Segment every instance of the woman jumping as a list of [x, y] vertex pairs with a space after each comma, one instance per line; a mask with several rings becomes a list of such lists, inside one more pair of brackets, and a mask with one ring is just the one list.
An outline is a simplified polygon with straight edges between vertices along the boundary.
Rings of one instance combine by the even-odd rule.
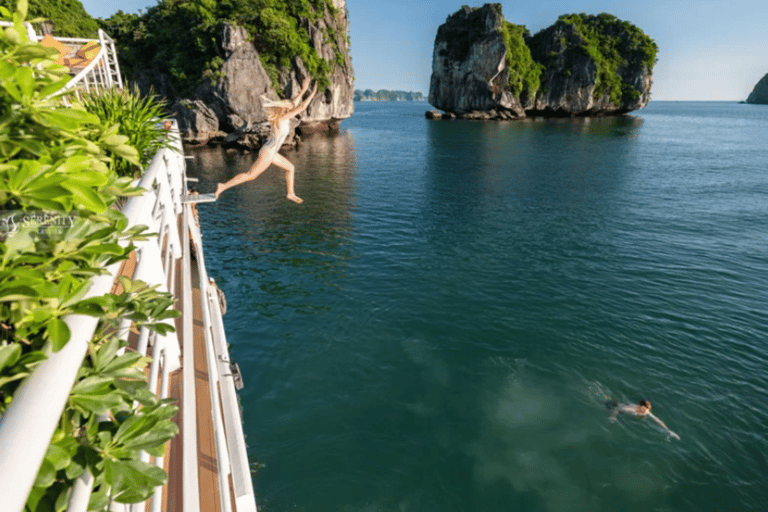
[[287, 199], [297, 203], [303, 203], [302, 199], [296, 196], [294, 189], [294, 179], [295, 167], [291, 162], [278, 153], [290, 130], [290, 119], [304, 111], [312, 100], [317, 90], [317, 82], [309, 95], [304, 101], [300, 100], [309, 87], [310, 79], [306, 78], [298, 95], [292, 99], [272, 101], [266, 99], [263, 105], [268, 111], [267, 119], [271, 127], [271, 136], [259, 151], [258, 157], [248, 171], [237, 175], [228, 181], [217, 185], [215, 195], [217, 199], [225, 190], [256, 178], [272, 164], [282, 168], [285, 172], [287, 191]]

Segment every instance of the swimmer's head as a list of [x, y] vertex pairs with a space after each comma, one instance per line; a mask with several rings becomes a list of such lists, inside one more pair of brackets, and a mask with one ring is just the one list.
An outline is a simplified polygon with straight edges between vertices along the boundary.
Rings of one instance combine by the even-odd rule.
[[639, 401], [639, 407], [646, 408], [649, 413], [651, 409], [651, 403], [647, 400], [643, 399]]

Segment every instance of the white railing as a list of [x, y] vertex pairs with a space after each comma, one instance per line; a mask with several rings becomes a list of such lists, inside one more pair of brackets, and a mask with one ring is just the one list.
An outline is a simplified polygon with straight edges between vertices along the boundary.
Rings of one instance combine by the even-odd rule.
[[252, 483], [236, 390], [240, 376], [234, 372], [234, 367], [229, 358], [218, 290], [213, 280], [208, 277], [204, 260], [201, 236], [198, 226], [193, 221], [189, 229], [196, 249], [205, 333], [206, 351], [212, 404], [215, 412], [214, 417], [214, 432], [217, 448], [219, 468], [219, 486], [221, 495], [222, 511], [229, 512], [233, 510], [230, 498], [229, 474], [232, 476], [232, 488], [237, 512], [256, 512], [255, 496]]
[[[99, 50], [97, 54], [88, 64], [75, 74], [71, 80], [64, 86], [63, 90], [82, 87], [89, 93], [92, 88], [96, 90], [105, 88], [116, 87], [123, 88], [123, 83], [115, 46], [114, 40], [102, 30], [98, 28], [98, 36]], [[55, 36], [57, 41], [68, 46], [75, 52], [93, 39], [64, 37]], [[44, 36], [36, 34], [32, 25], [27, 21], [25, 25], [30, 41], [42, 41]], [[0, 27], [8, 27], [13, 26], [12, 22], [0, 21]]]
[[[206, 357], [209, 374], [214, 432], [218, 465], [220, 498], [223, 512], [233, 511], [230, 495], [234, 496], [236, 512], [257, 512], [235, 387], [235, 376], [231, 369], [216, 288], [210, 286], [204, 260], [200, 231], [193, 218], [190, 204], [184, 204], [186, 186], [185, 161], [175, 121], [171, 134], [173, 148], [162, 149], [155, 155], [139, 185], [147, 190], [142, 196], [131, 198], [123, 210], [131, 225], [144, 224], [159, 235], [137, 245], [137, 266], [133, 277], [178, 295], [174, 285], [177, 261], [181, 258], [183, 339], [181, 346], [175, 332], [163, 336], [141, 329], [136, 350], [152, 357], [149, 386], [162, 398], [168, 397], [169, 373], [179, 368], [181, 351], [186, 356], [182, 372], [182, 395], [189, 398], [182, 401], [182, 489], [164, 491], [181, 493], [184, 512], [199, 512], [197, 424], [194, 359], [192, 283], [192, 267], [190, 257], [190, 234], [195, 247], [203, 314]], [[0, 419], [0, 492], [4, 511], [13, 512], [22, 511], [87, 349], [97, 325], [96, 318], [72, 314], [65, 319], [71, 331], [71, 339], [59, 352], [53, 353], [21, 384], [6, 412]], [[86, 510], [93, 480], [87, 472], [78, 482], [70, 498], [68, 512], [78, 512]], [[98, 296], [109, 292], [121, 267], [119, 263], [107, 268], [108, 274], [94, 278], [88, 296]], [[163, 489], [158, 489], [149, 501], [149, 511], [160, 511]], [[121, 507], [125, 511], [145, 511], [146, 504]], [[121, 333], [127, 334], [131, 321], [121, 324]], [[153, 462], [163, 468], [164, 459], [160, 457]], [[182, 235], [178, 234], [180, 216]], [[143, 453], [143, 461], [151, 458]]]
[[[114, 42], [103, 30], [98, 29], [99, 53], [65, 85], [64, 90], [82, 86], [88, 92], [93, 89], [109, 88], [115, 86], [122, 88], [123, 84]], [[56, 37], [57, 40], [65, 44], [75, 46], [81, 46], [90, 41], [89, 39]], [[42, 40], [42, 36], [36, 36], [37, 41]]]

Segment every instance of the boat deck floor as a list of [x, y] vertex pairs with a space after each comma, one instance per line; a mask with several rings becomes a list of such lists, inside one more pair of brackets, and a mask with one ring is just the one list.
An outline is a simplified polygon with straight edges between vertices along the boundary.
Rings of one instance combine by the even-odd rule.
[[[179, 434], [166, 445], [164, 464], [164, 468], [168, 475], [168, 484], [162, 490], [162, 512], [183, 512], [183, 471], [191, 469], [198, 471], [199, 487], [199, 512], [222, 512], [219, 488], [218, 464], [214, 434], [210, 384], [207, 362], [201, 295], [199, 284], [197, 264], [194, 255], [191, 259], [193, 316], [194, 355], [192, 363], [195, 368], [195, 389], [198, 468], [186, 468], [183, 462], [182, 451], [183, 427], [182, 414], [184, 402], [182, 368], [169, 373], [169, 397], [176, 401], [179, 411], [173, 419], [179, 428]], [[177, 297], [176, 309], [183, 312], [182, 277], [182, 267], [180, 259], [176, 264], [174, 289]], [[136, 257], [133, 253], [130, 259], [125, 262], [121, 271], [122, 275], [133, 275], [136, 265]], [[175, 322], [179, 340], [183, 340], [183, 320], [181, 315]], [[129, 338], [130, 345], [135, 349], [138, 332], [134, 332]], [[181, 364], [190, 364], [189, 357], [185, 357], [182, 345]], [[118, 284], [112, 291], [121, 292]], [[146, 512], [150, 511], [150, 503], [146, 504]], [[235, 510], [234, 498], [231, 509]]]

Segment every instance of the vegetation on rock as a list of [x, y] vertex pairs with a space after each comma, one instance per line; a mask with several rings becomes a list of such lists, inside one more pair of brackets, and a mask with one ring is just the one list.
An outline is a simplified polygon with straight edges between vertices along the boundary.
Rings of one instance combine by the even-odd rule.
[[[95, 37], [99, 27], [97, 22], [85, 10], [80, 1], [76, 0], [34, 0], [28, 8], [28, 19], [41, 18], [53, 24], [53, 33], [58, 36], [79, 37]], [[0, 6], [4, 7], [9, 10], [13, 10], [16, 6], [16, 0], [0, 0]]]
[[325, 28], [324, 39], [336, 45], [335, 61], [331, 62], [321, 58], [311, 44], [310, 33], [302, 20], [315, 21], [324, 17], [335, 17], [338, 13], [330, 0], [203, 0], [192, 2], [173, 0], [161, 0], [158, 4], [139, 15], [118, 12], [105, 20], [99, 20], [103, 28], [117, 40], [124, 69], [128, 76], [135, 77], [141, 73], [161, 70], [168, 73], [172, 85], [179, 96], [189, 96], [204, 78], [215, 79], [223, 62], [220, 38], [225, 21], [247, 29], [276, 90], [280, 89], [277, 81], [280, 70], [288, 70], [292, 58], [299, 56], [311, 75], [319, 80], [321, 88], [329, 86], [328, 78], [335, 65], [343, 63], [336, 32]]
[[530, 49], [527, 45], [525, 39], [531, 35], [525, 26], [510, 23], [504, 20], [500, 32], [503, 38], [507, 51], [507, 62], [509, 74], [509, 80], [508, 85], [513, 94], [518, 98], [522, 95], [531, 99], [540, 88], [540, 77], [544, 67], [533, 60]]
[[549, 66], [555, 60], [564, 55], [565, 61], [564, 73], [569, 73], [572, 69], [575, 61], [574, 56], [580, 53], [589, 57], [597, 65], [597, 74], [594, 93], [595, 97], [608, 95], [612, 104], [619, 104], [624, 96], [635, 101], [642, 94], [635, 87], [622, 81], [621, 73], [622, 69], [642, 67], [649, 74], [655, 64], [658, 48], [655, 42], [638, 28], [632, 24], [605, 13], [596, 16], [583, 14], [561, 15], [554, 26], [538, 33], [532, 38], [531, 47], [537, 47], [545, 37], [548, 31], [554, 30], [561, 34], [565, 34], [570, 26], [578, 37], [569, 39], [561, 35], [560, 49], [540, 57], [542, 65]]

